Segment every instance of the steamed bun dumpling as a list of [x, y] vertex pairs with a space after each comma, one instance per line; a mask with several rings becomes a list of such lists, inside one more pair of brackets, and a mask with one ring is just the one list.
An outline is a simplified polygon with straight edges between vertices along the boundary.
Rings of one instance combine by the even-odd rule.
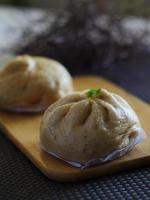
[[18, 56], [11, 61], [4, 67], [0, 70], [0, 109], [14, 111], [28, 112], [32, 112], [44, 111], [48, 106], [69, 93], [72, 92], [73, 88], [72, 83], [72, 79], [70, 75], [66, 69], [58, 62], [48, 58], [25, 55], [21, 55], [23, 56]]
[[74, 93], [62, 98], [48, 108], [45, 113], [42, 120], [41, 126], [40, 139], [40, 143], [43, 149], [51, 154], [64, 160], [71, 163], [78, 163], [83, 166], [87, 164], [89, 161], [101, 158], [111, 153], [116, 150], [122, 149], [130, 145], [133, 141], [138, 135], [141, 131], [141, 127], [138, 118], [133, 110], [125, 100], [121, 97], [115, 94], [104, 89], [98, 89], [96, 90], [92, 90]]

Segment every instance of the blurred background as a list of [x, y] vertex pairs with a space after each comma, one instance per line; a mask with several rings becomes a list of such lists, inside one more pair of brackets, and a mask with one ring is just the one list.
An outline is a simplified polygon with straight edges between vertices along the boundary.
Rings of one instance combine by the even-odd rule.
[[27, 7], [33, 7], [48, 8], [56, 8], [61, 7], [59, 8], [63, 7], [63, 5], [65, 1], [66, 0], [43, 0], [41, 1], [37, 0], [39, 1], [35, 0], [0, 0], [0, 3], [4, 5], [22, 6]]
[[145, 99], [150, 95], [142, 92], [145, 90], [145, 81], [150, 86], [149, 76], [150, 72], [150, 0], [126, 0], [122, 1], [118, 0], [44, 0], [40, 1], [34, 0], [0, 0], [0, 63], [2, 65], [9, 59], [15, 55], [22, 54], [40, 55], [56, 59], [63, 63], [73, 75], [84, 74], [91, 74], [103, 76], [124, 87]]

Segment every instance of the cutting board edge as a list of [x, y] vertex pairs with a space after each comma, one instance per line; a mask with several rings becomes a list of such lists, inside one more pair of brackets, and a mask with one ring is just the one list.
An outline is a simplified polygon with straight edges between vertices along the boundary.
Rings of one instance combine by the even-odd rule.
[[[17, 140], [11, 135], [9, 130], [0, 122], [0, 125], [4, 131], [3, 131], [5, 136], [9, 138], [21, 151], [31, 162], [36, 165], [39, 170], [43, 172], [46, 176], [51, 178], [51, 179], [59, 181], [68, 182], [84, 180], [94, 177], [99, 176], [101, 176], [99, 173], [96, 173], [93, 175], [85, 177], [80, 177], [76, 176], [79, 174], [74, 173], [74, 177], [68, 178], [68, 176], [66, 176], [62, 178], [61, 174], [59, 174], [59, 177], [54, 174], [47, 173], [43, 168], [38, 165], [38, 164], [32, 156], [26, 152], [26, 149], [20, 144], [18, 144]], [[132, 168], [140, 167], [141, 166], [147, 166], [147, 163], [149, 166], [150, 156], [150, 155], [147, 155], [143, 157], [139, 159], [140, 158], [135, 159], [134, 162], [135, 167], [133, 166]], [[106, 82], [108, 82], [112, 84], [119, 89], [125, 91], [126, 93], [142, 103], [146, 104], [149, 108], [149, 104], [147, 104], [141, 100], [138, 99], [131, 94], [127, 92], [123, 89], [122, 89], [109, 81]], [[117, 172], [126, 170], [131, 168], [131, 167], [127, 165], [126, 169], [125, 168], [123, 169], [119, 168]], [[112, 170], [110, 173], [108, 172], [102, 174], [103, 177], [103, 175], [110, 174], [112, 174], [116, 172], [116, 170], [115, 169], [113, 173]], [[89, 76], [89, 78], [94, 78], [94, 76]], [[98, 79], [100, 79], [97, 76], [95, 77]], [[83, 77], [86, 78], [87, 78], [87, 76]], [[105, 79], [103, 80], [107, 81]], [[102, 77], [101, 79], [103, 79]], [[128, 162], [130, 162], [129, 160]], [[68, 175], [67, 173], [66, 175]], [[78, 77], [79, 79], [79, 76]]]
[[[135, 169], [138, 167], [143, 167], [150, 166], [150, 157], [149, 155], [144, 157], [132, 160], [134, 164], [133, 166], [132, 164], [132, 169], [131, 168], [130, 164], [132, 163], [129, 161], [126, 162], [126, 166], [123, 167], [125, 168], [121, 168], [117, 163], [114, 165], [114, 168], [117, 166], [118, 167], [116, 171], [116, 169], [111, 170], [111, 173], [110, 171], [100, 172], [98, 170], [98, 168], [96, 169], [98, 172], [94, 173], [94, 176], [92, 173], [88, 173], [83, 176], [83, 173], [81, 177], [79, 174], [75, 173], [74, 173], [72, 177], [70, 176], [64, 176], [64, 173], [62, 177], [61, 172], [58, 176], [54, 174], [53, 175], [44, 171], [43, 172], [47, 177], [55, 181], [64, 182], [73, 182], [89, 180], [95, 178], [99, 177], [103, 177], [107, 175], [112, 175], [119, 172], [119, 173], [124, 172], [128, 170], [132, 170]], [[121, 163], [121, 165], [124, 165], [124, 163]], [[99, 166], [95, 166], [97, 167]], [[66, 175], [68, 175], [67, 173]]]
[[[39, 170], [49, 178], [56, 181], [65, 182], [70, 182], [83, 181], [89, 179], [95, 178], [97, 177], [114, 174], [114, 173], [119, 172], [125, 171], [131, 169], [130, 165], [131, 163], [130, 159], [125, 162], [113, 163], [113, 170], [111, 168], [111, 173], [109, 169], [112, 166], [108, 166], [106, 171], [104, 172], [103, 170], [99, 171], [102, 165], [97, 166], [92, 169], [93, 170], [91, 174], [90, 168], [84, 169], [86, 172], [82, 170], [78, 169], [81, 171], [79, 173], [77, 172], [72, 173], [71, 177], [70, 174], [71, 173], [65, 173], [60, 170], [61, 171], [56, 171], [55, 173], [51, 171], [47, 171], [47, 169], [42, 166], [28, 151], [26, 151], [25, 147], [24, 147], [18, 143], [18, 141], [12, 136], [10, 131], [4, 125], [0, 120], [0, 127], [2, 131], [3, 129], [3, 134], [20, 150], [22, 154], [28, 158]], [[132, 160], [132, 163], [133, 161], [134, 165], [132, 165], [132, 169], [134, 169], [138, 167], [147, 166], [150, 164], [150, 155], [146, 155], [141, 158], [136, 158]], [[121, 165], [124, 165], [124, 168], [122, 169]], [[82, 172], [83, 171], [82, 177], [80, 173]], [[108, 163], [103, 164], [106, 165], [110, 163]], [[94, 170], [94, 175], [92, 174], [93, 172]], [[45, 152], [41, 149], [41, 151]], [[112, 165], [112, 161], [111, 164]]]

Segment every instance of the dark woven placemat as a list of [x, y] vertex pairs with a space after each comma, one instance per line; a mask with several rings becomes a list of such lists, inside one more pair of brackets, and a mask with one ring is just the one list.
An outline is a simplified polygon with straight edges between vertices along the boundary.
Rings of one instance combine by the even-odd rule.
[[23, 200], [27, 199], [29, 200], [33, 199], [38, 200], [69, 200], [86, 199], [90, 200], [97, 199], [109, 199], [113, 200], [118, 199], [138, 199], [149, 200], [150, 194], [150, 168], [144, 168], [130, 171], [111, 176], [103, 177], [96, 179], [84, 182], [76, 183], [59, 183], [48, 179], [35, 168], [14, 146], [4, 136], [0, 134], [0, 145], [1, 149], [0, 154], [0, 199], [3, 200]]
[[[48, 199], [57, 200], [68, 200], [86, 199], [90, 200], [105, 199], [119, 199], [123, 200], [128, 199], [137, 199], [150, 200], [150, 167], [130, 171], [110, 176], [100, 177], [96, 179], [84, 182], [76, 183], [59, 183], [48, 179], [36, 169], [14, 145], [7, 139], [6, 139], [4, 135], [0, 134], [0, 200], [26, 200], [24, 199], [33, 200], [50, 200]], [[149, 102], [150, 102], [150, 62], [148, 59], [141, 61], [135, 61], [128, 63], [123, 64], [119, 63], [111, 68], [102, 70], [98, 69], [95, 72], [95, 74], [99, 74], [104, 76], [127, 89], [131, 92]]]

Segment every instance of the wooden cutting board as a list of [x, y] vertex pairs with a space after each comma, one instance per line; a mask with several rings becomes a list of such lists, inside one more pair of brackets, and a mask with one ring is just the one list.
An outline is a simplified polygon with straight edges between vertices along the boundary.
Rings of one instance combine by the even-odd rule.
[[74, 79], [75, 90], [81, 90], [89, 88], [100, 87], [105, 88], [109, 90], [117, 93], [126, 99], [136, 111], [139, 117], [143, 127], [148, 135], [148, 138], [140, 144], [136, 146], [136, 148], [121, 158], [115, 160], [111, 162], [101, 165], [93, 167], [88, 168], [83, 170], [75, 168], [70, 166], [64, 162], [51, 156], [42, 150], [39, 145], [39, 131], [40, 123], [42, 115], [27, 115], [4, 113], [0, 112], [0, 127], [8, 138], [34, 163], [37, 168], [41, 171], [48, 177], [55, 180], [62, 181], [74, 181], [88, 179], [95, 177], [119, 172], [120, 171], [130, 169], [137, 167], [146, 165], [150, 165], [150, 106], [146, 103], [133, 96], [110, 82], [104, 79], [96, 77], [86, 76], [76, 77]]

